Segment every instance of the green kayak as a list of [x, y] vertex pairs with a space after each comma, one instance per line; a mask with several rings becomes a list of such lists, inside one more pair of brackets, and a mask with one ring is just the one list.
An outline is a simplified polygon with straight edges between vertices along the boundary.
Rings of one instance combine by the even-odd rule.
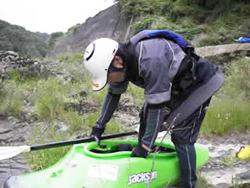
[[[102, 147], [99, 147], [95, 142], [91, 142], [83, 144], [74, 145], [66, 155], [54, 165], [46, 169], [18, 176], [13, 176], [7, 179], [4, 185], [4, 188], [117, 188], [121, 187], [136, 188], [143, 188], [147, 187], [154, 188], [162, 188], [167, 185], [171, 186], [176, 184], [179, 180], [180, 175], [178, 159], [173, 143], [168, 140], [164, 141], [161, 145], [159, 154], [157, 153], [154, 160], [154, 153], [151, 153], [147, 159], [143, 158], [131, 157], [131, 151], [123, 151], [126, 150], [131, 150], [131, 148], [137, 145], [137, 140], [132, 140], [126, 141], [101, 141]], [[201, 145], [195, 144], [198, 168], [208, 160], [209, 156], [208, 150]], [[153, 169], [152, 168], [153, 160], [154, 162]], [[156, 141], [156, 145], [160, 144]]]

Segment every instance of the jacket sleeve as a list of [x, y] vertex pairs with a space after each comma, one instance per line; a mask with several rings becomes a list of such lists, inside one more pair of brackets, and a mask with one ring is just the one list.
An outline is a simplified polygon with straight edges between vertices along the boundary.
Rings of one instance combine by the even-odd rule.
[[165, 46], [164, 41], [159, 39], [151, 40], [142, 41], [140, 45], [141, 45], [141, 53], [139, 59], [139, 72], [140, 76], [144, 78], [144, 86], [145, 90], [144, 94], [145, 96], [145, 100], [150, 104], [159, 104], [170, 100], [171, 85], [168, 74], [169, 66], [172, 59], [172, 55], [169, 50]]
[[96, 123], [96, 127], [101, 128], [105, 128], [106, 124], [108, 123], [112, 116], [114, 112], [118, 105], [120, 98], [121, 94], [112, 94], [111, 92], [107, 92], [102, 108], [101, 113]]
[[148, 40], [140, 41], [140, 53], [138, 61], [139, 61], [139, 72], [140, 76], [144, 79], [145, 99], [148, 103], [153, 105], [158, 104], [169, 101], [171, 97], [171, 82], [177, 71], [181, 62], [185, 55], [184, 53], [178, 45], [164, 39], [152, 39]]
[[125, 92], [127, 88], [128, 84], [128, 83], [126, 80], [125, 82], [119, 83], [109, 83], [109, 87], [102, 107], [101, 113], [96, 123], [96, 126], [99, 128], [105, 128], [106, 124], [108, 123], [117, 107], [120, 99], [121, 94]]

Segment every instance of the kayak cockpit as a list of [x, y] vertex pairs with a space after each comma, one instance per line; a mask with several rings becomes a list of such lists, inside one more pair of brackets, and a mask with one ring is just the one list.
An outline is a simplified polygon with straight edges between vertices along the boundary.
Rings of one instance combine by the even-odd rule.
[[[100, 146], [98, 145], [94, 142], [89, 143], [84, 146], [84, 148], [81, 148], [84, 155], [87, 155], [93, 157], [102, 158], [106, 158], [104, 157], [110, 158], [111, 156], [116, 157], [129, 157], [131, 154], [131, 152], [136, 145], [137, 145], [137, 141], [103, 141]], [[175, 154], [176, 156], [176, 152], [174, 147], [172, 144], [162, 143], [159, 148], [157, 155], [171, 155]], [[156, 142], [156, 143], [155, 147], [159, 146], [160, 143]], [[149, 155], [153, 156], [153, 152]]]

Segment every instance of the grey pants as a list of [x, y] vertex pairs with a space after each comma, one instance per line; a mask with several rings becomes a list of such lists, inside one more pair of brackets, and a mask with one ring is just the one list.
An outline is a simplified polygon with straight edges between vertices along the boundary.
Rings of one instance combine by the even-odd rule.
[[[194, 188], [197, 180], [196, 173], [196, 157], [194, 145], [198, 137], [201, 125], [204, 118], [211, 99], [211, 98], [204, 103], [180, 124], [175, 126], [172, 132], [171, 137], [172, 140], [175, 145], [176, 150], [178, 157], [180, 166], [181, 176], [180, 183], [178, 184], [178, 188]], [[147, 110], [145, 106], [140, 115], [140, 124], [141, 122], [139, 133], [139, 142], [140, 142], [145, 132], [146, 128], [145, 117], [147, 117]]]

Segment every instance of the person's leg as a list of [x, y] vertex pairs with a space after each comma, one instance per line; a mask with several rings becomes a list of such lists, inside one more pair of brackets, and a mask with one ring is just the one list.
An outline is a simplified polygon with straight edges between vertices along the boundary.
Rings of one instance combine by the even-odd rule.
[[206, 110], [209, 104], [210, 100], [210, 99], [207, 101], [184, 121], [179, 125], [175, 127], [173, 131], [171, 136], [175, 146], [179, 161], [181, 174], [180, 185], [179, 183], [178, 188], [194, 188], [197, 180], [196, 173], [196, 155], [195, 151], [194, 144], [197, 140], [200, 129], [201, 124], [205, 116]]
[[175, 147], [177, 152], [180, 165], [181, 176], [181, 180], [179, 186], [178, 184], [178, 188], [194, 188], [197, 180], [196, 173], [196, 157], [195, 153], [194, 144], [175, 144]]

